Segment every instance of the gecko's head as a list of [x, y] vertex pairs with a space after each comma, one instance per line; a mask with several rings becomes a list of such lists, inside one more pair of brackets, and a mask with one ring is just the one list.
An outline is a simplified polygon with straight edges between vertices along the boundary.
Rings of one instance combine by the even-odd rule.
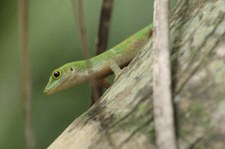
[[63, 90], [81, 83], [82, 82], [84, 82], [86, 78], [85, 77], [84, 73], [81, 69], [80, 71], [80, 67], [75, 68], [70, 65], [71, 64], [67, 64], [59, 68], [54, 70], [51, 75], [49, 79], [49, 81], [44, 90], [44, 94], [49, 95], [50, 95], [60, 90]]

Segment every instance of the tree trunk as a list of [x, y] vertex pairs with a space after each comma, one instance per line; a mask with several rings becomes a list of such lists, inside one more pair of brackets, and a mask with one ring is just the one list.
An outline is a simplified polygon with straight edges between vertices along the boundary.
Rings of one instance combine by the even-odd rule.
[[[225, 0], [180, 0], [173, 12], [171, 14], [170, 28], [171, 34], [171, 53], [172, 73], [173, 87], [172, 85], [175, 116], [176, 130], [179, 148], [200, 148], [221, 149], [225, 147]], [[120, 76], [109, 89], [105, 92], [100, 101], [93, 106], [86, 112], [74, 121], [49, 147], [51, 149], [65, 148], [70, 149], [112, 149], [116, 148], [129, 149], [143, 149], [156, 148], [155, 144], [152, 107], [152, 68], [154, 53], [151, 49], [151, 41], [148, 42], [141, 51], [129, 65], [125, 68]]]

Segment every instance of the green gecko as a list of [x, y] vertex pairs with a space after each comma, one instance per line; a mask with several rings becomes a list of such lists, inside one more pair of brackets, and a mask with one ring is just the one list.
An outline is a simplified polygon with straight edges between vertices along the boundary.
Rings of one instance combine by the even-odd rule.
[[66, 89], [79, 84], [85, 82], [89, 81], [91, 77], [98, 79], [102, 79], [114, 72], [116, 77], [120, 73], [120, 69], [128, 64], [135, 56], [139, 52], [141, 48], [144, 44], [150, 37], [152, 33], [152, 26], [151, 24], [128, 38], [116, 46], [109, 50], [108, 50], [101, 54], [89, 59], [89, 65], [86, 60], [77, 61], [68, 63], [54, 70], [51, 75], [48, 83], [44, 90], [44, 94], [48, 95], [52, 94], [58, 91]]

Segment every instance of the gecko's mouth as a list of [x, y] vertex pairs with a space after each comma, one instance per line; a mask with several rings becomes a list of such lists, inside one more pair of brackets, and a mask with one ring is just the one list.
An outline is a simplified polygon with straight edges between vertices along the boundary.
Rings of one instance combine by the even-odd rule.
[[44, 94], [46, 95], [50, 95], [60, 90], [66, 89], [67, 86], [66, 83], [68, 79], [69, 78], [63, 78], [56, 80], [51, 77], [50, 77], [49, 81], [44, 90]]
[[58, 87], [57, 83], [51, 76], [49, 80], [49, 81], [44, 90], [44, 94], [46, 95], [50, 95], [56, 92], [56, 91]]
[[48, 83], [44, 90], [44, 94], [46, 95], [50, 95], [54, 93], [56, 89], [56, 87], [54, 87], [49, 83]]
[[45, 88], [44, 91], [45, 96], [46, 95], [50, 95], [54, 93], [55, 92], [50, 92], [52, 91]]

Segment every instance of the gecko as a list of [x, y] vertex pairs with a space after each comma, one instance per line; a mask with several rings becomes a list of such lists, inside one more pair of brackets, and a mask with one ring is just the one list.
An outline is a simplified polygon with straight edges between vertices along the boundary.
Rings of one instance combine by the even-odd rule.
[[114, 47], [98, 55], [87, 60], [82, 60], [68, 63], [58, 68], [53, 71], [46, 86], [44, 90], [44, 94], [50, 95], [61, 90], [64, 90], [71, 87], [81, 84], [81, 83], [90, 81], [90, 78], [93, 77], [96, 79], [102, 79], [113, 73], [114, 73], [116, 77], [120, 74], [121, 69], [129, 63], [137, 54], [141, 49], [145, 42], [151, 37], [152, 33], [152, 25], [149, 25], [144, 28], [136, 33], [132, 35], [122, 42]]

